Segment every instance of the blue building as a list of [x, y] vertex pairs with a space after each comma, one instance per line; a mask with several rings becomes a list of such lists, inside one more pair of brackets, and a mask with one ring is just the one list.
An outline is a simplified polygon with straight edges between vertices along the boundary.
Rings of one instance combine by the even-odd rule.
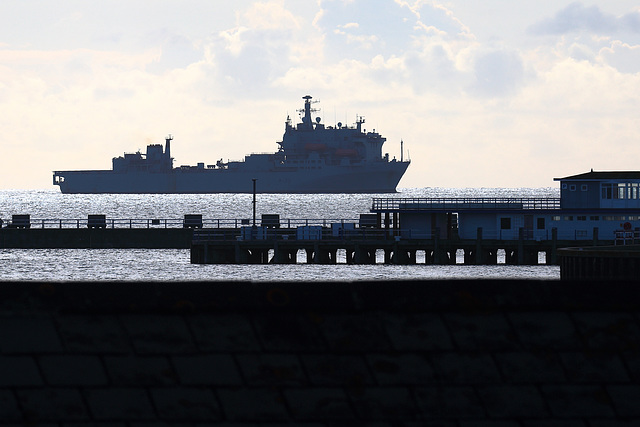
[[479, 235], [485, 239], [511, 240], [522, 239], [543, 241], [551, 239], [555, 229], [558, 240], [592, 240], [611, 241], [637, 238], [640, 230], [640, 171], [596, 172], [592, 170], [588, 173], [553, 179], [560, 182], [560, 198], [375, 198], [371, 210], [384, 216], [384, 223], [387, 227], [392, 225], [399, 230], [402, 239], [456, 238], [465, 239], [476, 239]]

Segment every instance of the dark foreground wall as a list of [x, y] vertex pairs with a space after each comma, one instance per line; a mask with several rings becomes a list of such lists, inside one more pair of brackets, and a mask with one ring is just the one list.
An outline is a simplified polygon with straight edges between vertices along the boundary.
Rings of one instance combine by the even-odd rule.
[[640, 349], [639, 296], [637, 283], [582, 283], [551, 281], [439, 281], [427, 282], [254, 284], [250, 283], [0, 283], [0, 422], [18, 425], [70, 426], [99, 425], [110, 426], [207, 425], [214, 420], [222, 425], [286, 424], [311, 426], [367, 424], [379, 426], [603, 426], [640, 424]]

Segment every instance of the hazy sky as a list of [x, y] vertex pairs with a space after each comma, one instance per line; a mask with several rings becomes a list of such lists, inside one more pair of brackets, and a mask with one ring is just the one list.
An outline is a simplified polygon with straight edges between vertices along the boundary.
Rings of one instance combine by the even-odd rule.
[[288, 113], [297, 122], [303, 96], [309, 94], [319, 101], [324, 123], [354, 123], [357, 114], [366, 117], [365, 127], [388, 137], [383, 151], [400, 158], [400, 139], [413, 162], [399, 187], [536, 187], [557, 186], [551, 179], [593, 170], [640, 170], [640, 9], [637, 0], [580, 1], [546, 0], [519, 2], [508, 0], [398, 0], [236, 1], [188, 0], [57, 1], [9, 0], [0, 3], [0, 124], [2, 142], [0, 156], [0, 188], [51, 189], [53, 170], [110, 169], [112, 157], [164, 141], [165, 134], [173, 134], [172, 152], [176, 166], [224, 159], [238, 160], [250, 152], [274, 152], [281, 138]]

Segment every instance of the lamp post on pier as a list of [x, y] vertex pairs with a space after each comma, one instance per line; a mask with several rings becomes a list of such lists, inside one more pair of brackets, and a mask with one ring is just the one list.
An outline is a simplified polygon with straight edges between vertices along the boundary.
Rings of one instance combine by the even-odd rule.
[[256, 183], [257, 179], [252, 179], [253, 183], [253, 199], [252, 203], [253, 211], [253, 225], [255, 228], [256, 224]]

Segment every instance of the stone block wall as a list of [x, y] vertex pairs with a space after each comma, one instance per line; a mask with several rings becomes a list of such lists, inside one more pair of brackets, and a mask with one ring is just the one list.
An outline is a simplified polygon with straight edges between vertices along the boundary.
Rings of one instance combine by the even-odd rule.
[[466, 281], [315, 283], [0, 283], [0, 422], [11, 425], [86, 426], [234, 425], [252, 425], [493, 426], [574, 426], [587, 427], [640, 425], [640, 328], [638, 283], [620, 282], [498, 281]]

